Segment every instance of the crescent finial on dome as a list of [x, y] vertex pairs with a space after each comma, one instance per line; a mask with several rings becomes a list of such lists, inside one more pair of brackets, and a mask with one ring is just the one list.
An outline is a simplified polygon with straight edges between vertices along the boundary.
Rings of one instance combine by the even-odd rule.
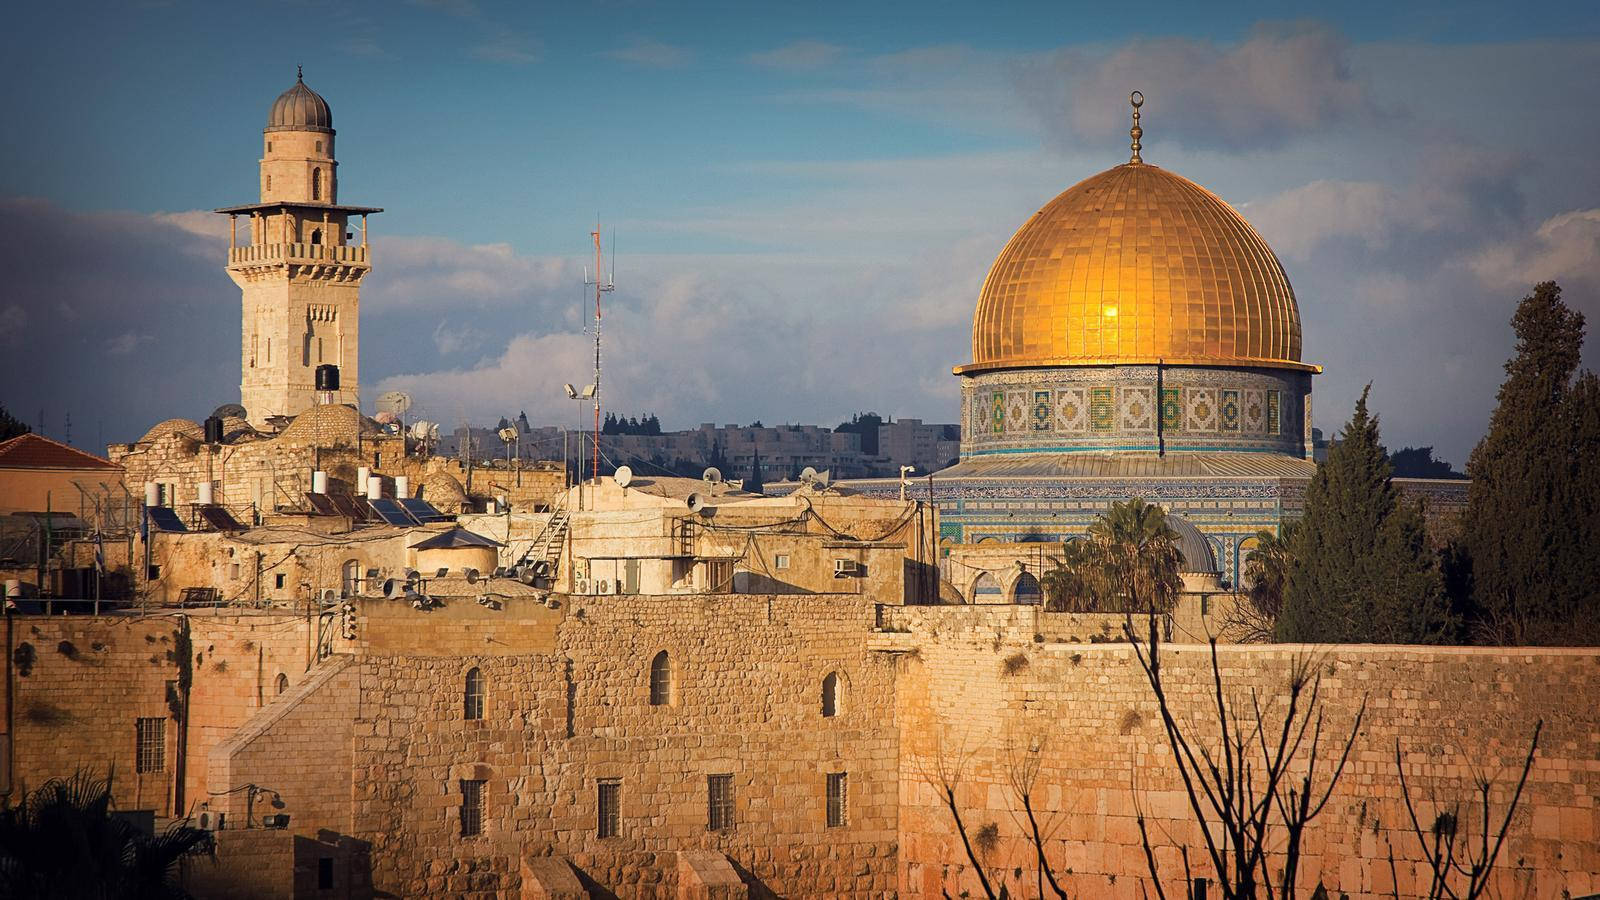
[[1142, 164], [1141, 151], [1141, 140], [1143, 132], [1140, 122], [1141, 115], [1140, 110], [1144, 102], [1144, 96], [1141, 91], [1135, 90], [1130, 94], [1130, 103], [1132, 107], [1132, 125], [1130, 133], [1132, 139], [1130, 164]]

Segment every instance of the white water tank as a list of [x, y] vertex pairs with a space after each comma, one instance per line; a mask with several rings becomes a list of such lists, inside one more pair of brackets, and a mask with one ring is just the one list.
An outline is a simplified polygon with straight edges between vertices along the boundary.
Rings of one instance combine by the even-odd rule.
[[145, 482], [145, 507], [155, 507], [160, 505], [160, 485], [155, 482]]
[[395, 490], [395, 494], [396, 498], [403, 499], [409, 497], [409, 477], [401, 475], [394, 478]]
[[382, 476], [374, 475], [370, 475], [367, 481], [367, 498], [371, 500], [382, 499]]
[[213, 498], [213, 483], [210, 481], [203, 481], [198, 484], [198, 503], [201, 505], [212, 505], [214, 501]]
[[312, 485], [311, 489], [312, 493], [321, 494], [327, 493], [327, 472], [320, 470], [312, 472]]

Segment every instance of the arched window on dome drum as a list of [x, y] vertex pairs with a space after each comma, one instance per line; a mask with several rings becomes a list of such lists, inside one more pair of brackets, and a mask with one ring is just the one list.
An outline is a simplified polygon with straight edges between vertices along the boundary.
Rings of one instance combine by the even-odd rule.
[[289, 685], [288, 676], [284, 673], [278, 673], [276, 680], [276, 693], [280, 695], [285, 693]]
[[312, 190], [312, 200], [321, 200], [321, 172], [320, 168], [313, 169], [311, 186]]
[[822, 680], [821, 713], [823, 717], [836, 717], [841, 709], [841, 701], [840, 680], [837, 673], [831, 672]]
[[479, 668], [475, 667], [467, 672], [465, 680], [464, 703], [464, 720], [481, 720], [484, 716], [484, 687], [483, 676]]
[[1013, 603], [1036, 605], [1042, 601], [1042, 592], [1040, 584], [1036, 577], [1027, 572], [1022, 572], [1013, 587]]
[[654, 706], [672, 705], [672, 679], [671, 662], [667, 651], [663, 650], [656, 654], [651, 663], [649, 677], [649, 703]]

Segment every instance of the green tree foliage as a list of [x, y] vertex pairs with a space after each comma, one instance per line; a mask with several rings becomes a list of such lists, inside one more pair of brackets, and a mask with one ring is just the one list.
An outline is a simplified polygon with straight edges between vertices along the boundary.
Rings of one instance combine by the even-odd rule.
[[1181, 587], [1176, 533], [1168, 526], [1164, 510], [1137, 497], [1114, 504], [1090, 526], [1087, 539], [1069, 542], [1061, 559], [1052, 559], [1052, 568], [1040, 579], [1049, 610], [1095, 612], [1170, 613]]
[[53, 779], [28, 795], [20, 805], [0, 810], [0, 896], [19, 898], [93, 897], [187, 898], [177, 880], [179, 862], [215, 852], [212, 833], [179, 824], [150, 837], [127, 821], [111, 815], [111, 782], [81, 771], [70, 779]]
[[1391, 482], [1391, 466], [1380, 442], [1378, 418], [1369, 414], [1364, 390], [1351, 419], [1308, 485], [1304, 517], [1289, 549], [1292, 558], [1282, 612], [1277, 621], [1278, 640], [1327, 643], [1435, 643], [1448, 639], [1454, 631], [1436, 562], [1428, 547], [1420, 503], [1405, 501]]
[[1456, 471], [1447, 460], [1437, 459], [1433, 456], [1434, 447], [1430, 446], [1416, 448], [1408, 447], [1390, 454], [1389, 459], [1395, 477], [1406, 478], [1458, 479], [1466, 477], [1461, 473]]
[[31, 432], [31, 428], [25, 423], [11, 415], [9, 411], [0, 405], [0, 442]]
[[1498, 643], [1592, 643], [1600, 639], [1595, 613], [1600, 609], [1600, 437], [1600, 384], [1592, 372], [1579, 372], [1585, 317], [1562, 302], [1559, 285], [1545, 281], [1520, 303], [1511, 321], [1517, 338], [1516, 353], [1505, 365], [1506, 374], [1487, 433], [1469, 457], [1469, 506], [1464, 521], [1479, 639]]

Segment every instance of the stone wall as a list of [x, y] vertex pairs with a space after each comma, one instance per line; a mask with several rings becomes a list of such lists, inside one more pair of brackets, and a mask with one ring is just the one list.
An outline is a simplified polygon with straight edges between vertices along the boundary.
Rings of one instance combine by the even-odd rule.
[[[1201, 848], [1181, 783], [1176, 778], [1150, 689], [1128, 645], [1035, 643], [1030, 630], [991, 616], [978, 622], [969, 608], [917, 610], [916, 632], [883, 635], [877, 645], [906, 659], [895, 691], [901, 741], [900, 893], [914, 898], [977, 888], [937, 788], [941, 771], [954, 776], [965, 822], [973, 832], [993, 823], [998, 838], [983, 860], [1016, 897], [1036, 895], [1031, 845], [1023, 840], [1020, 800], [1009, 779], [1039, 746], [1034, 798], [1044, 813], [1050, 858], [1068, 888], [1079, 896], [1138, 897], [1148, 875], [1134, 814], [1141, 806], [1150, 817], [1168, 887], [1183, 880], [1174, 844]], [[1302, 864], [1307, 887], [1322, 879], [1336, 896], [1390, 896], [1388, 854], [1393, 846], [1404, 896], [1417, 896], [1417, 845], [1405, 827], [1393, 752], [1399, 738], [1414, 796], [1422, 798], [1430, 826], [1436, 801], [1470, 800], [1476, 772], [1499, 777], [1501, 802], [1515, 779], [1536, 719], [1546, 721], [1541, 751], [1500, 863], [1505, 895], [1555, 897], [1600, 891], [1600, 855], [1594, 797], [1600, 790], [1600, 718], [1590, 696], [1600, 667], [1600, 651], [1389, 647], [1234, 646], [1219, 649], [1223, 677], [1233, 697], [1252, 689], [1276, 703], [1294, 661], [1311, 658], [1321, 673], [1326, 733], [1347, 734], [1363, 696], [1369, 705], [1346, 775], [1307, 839]], [[1207, 723], [1212, 684], [1206, 647], [1167, 644], [1163, 652], [1171, 698], [1184, 722]]]
[[[119, 809], [154, 809], [159, 816], [173, 813], [179, 730], [167, 697], [167, 685], [178, 678], [177, 653], [182, 623], [175, 617], [6, 616], [9, 689], [5, 722], [11, 746], [10, 796], [14, 801], [52, 777], [69, 777], [82, 768], [103, 777], [114, 769], [113, 798]], [[161, 719], [164, 751], [155, 772], [138, 771], [136, 721], [142, 717]]]
[[[525, 856], [563, 855], [593, 883], [624, 897], [677, 889], [679, 851], [704, 850], [726, 854], [747, 882], [780, 895], [881, 896], [895, 886], [897, 739], [892, 719], [895, 659], [866, 650], [873, 608], [850, 595], [563, 597], [555, 609], [519, 599], [491, 612], [464, 598], [426, 612], [384, 600], [362, 600], [355, 656], [325, 665], [211, 753], [212, 791], [254, 782], [282, 791], [295, 828], [330, 826], [372, 843], [375, 887], [403, 895], [509, 895], [518, 891]], [[707, 775], [732, 775], [736, 825], [725, 831], [708, 830]], [[620, 778], [619, 835], [597, 836], [597, 779]], [[463, 779], [485, 781], [482, 835], [460, 834]], [[826, 827], [826, 776], [848, 773], [846, 825]], [[650, 661], [663, 649], [670, 655], [672, 702], [650, 704]], [[475, 667], [484, 678], [483, 718], [464, 719], [464, 678]], [[836, 716], [822, 716], [822, 684], [830, 672], [842, 683]], [[353, 818], [347, 830], [332, 818], [340, 802]], [[346, 726], [354, 731], [348, 759], [342, 743]], [[426, 644], [398, 636], [428, 634]], [[317, 780], [340, 771], [344, 780]]]

